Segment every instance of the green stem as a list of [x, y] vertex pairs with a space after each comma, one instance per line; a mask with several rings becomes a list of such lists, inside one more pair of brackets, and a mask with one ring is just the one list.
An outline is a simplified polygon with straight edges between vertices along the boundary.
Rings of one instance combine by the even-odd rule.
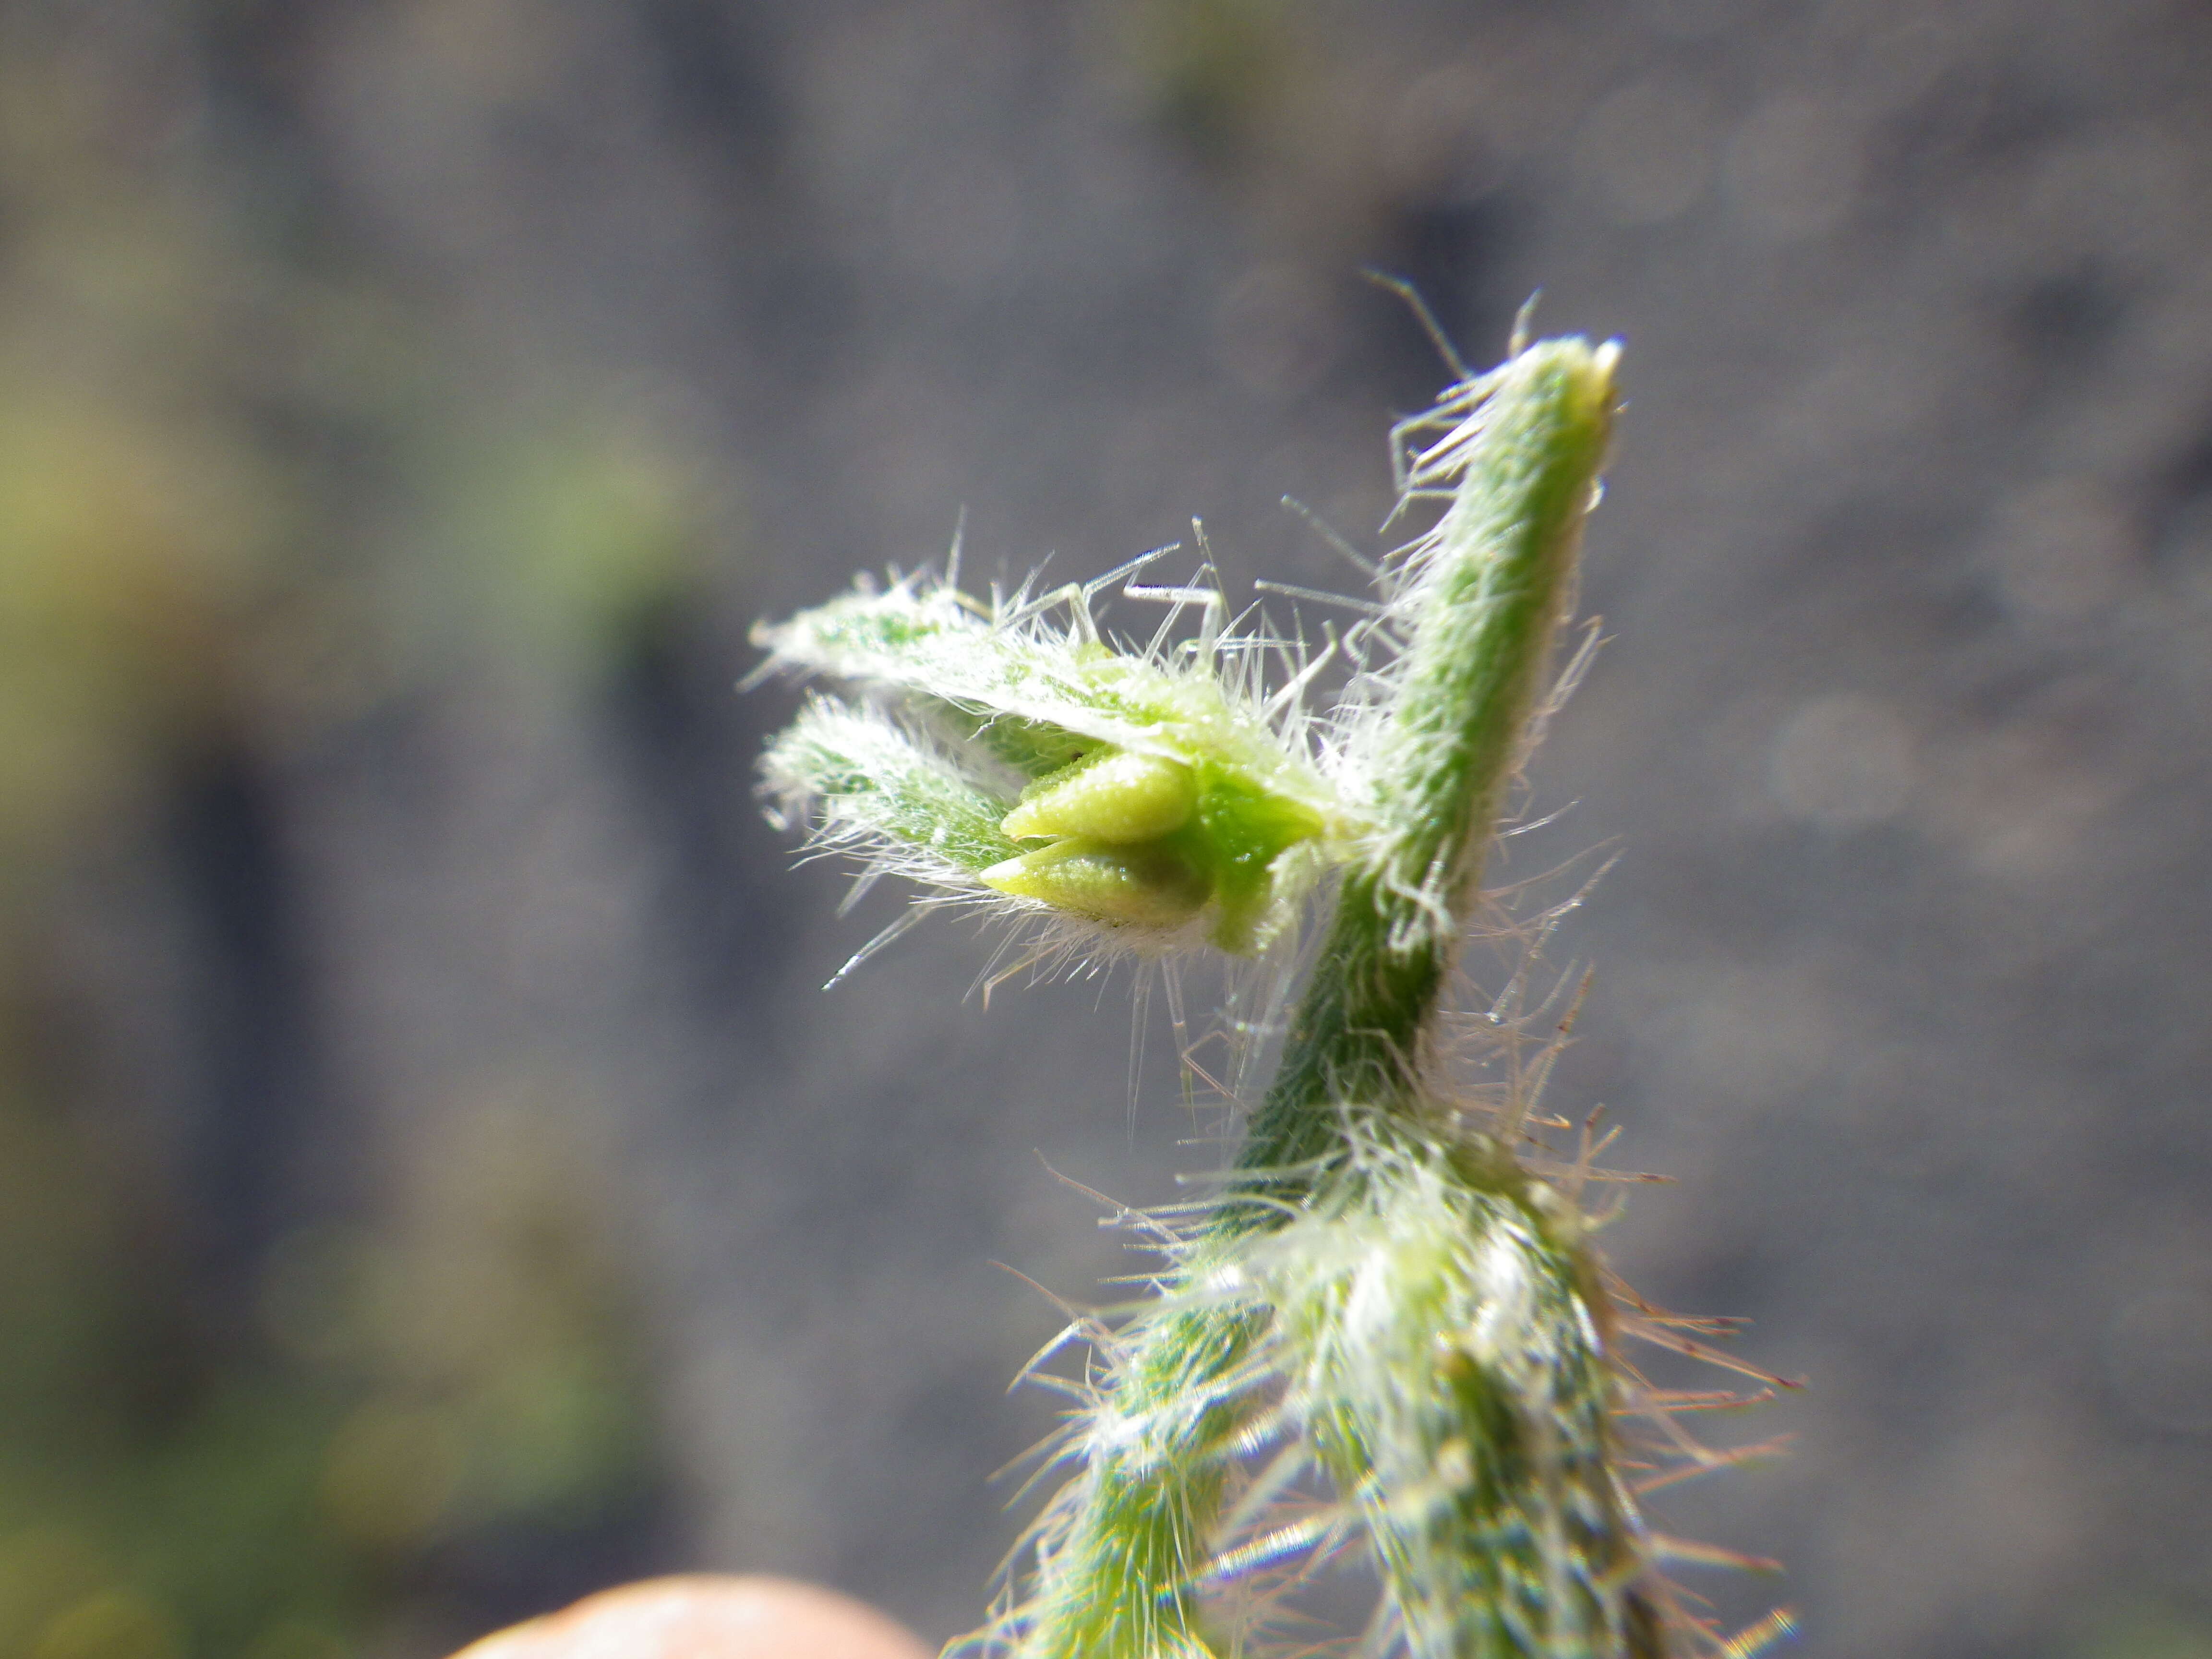
[[[1540, 343], [1500, 368], [1481, 428], [1452, 464], [1464, 468], [1449, 508], [1421, 550], [1413, 580], [1395, 606], [1413, 626], [1396, 693], [1376, 738], [1373, 812], [1379, 830], [1344, 878], [1336, 913], [1289, 1031], [1277, 1078], [1256, 1114], [1237, 1168], [1273, 1197], [1291, 1198], [1344, 1152], [1346, 1111], [1399, 1115], [1419, 1110], [1431, 1026], [1452, 965], [1572, 581], [1581, 533], [1607, 447], [1613, 399], [1611, 352], [1574, 339]], [[1224, 1211], [1224, 1224], [1239, 1227], [1268, 1211], [1237, 1206]]]
[[1247, 1307], [1168, 1307], [1125, 1337], [1129, 1345], [1107, 1379], [1107, 1395], [1086, 1422], [1084, 1471], [1041, 1527], [1021, 1654], [1027, 1659], [1210, 1659], [1213, 1650], [1202, 1632], [1195, 1571], [1205, 1565], [1222, 1493], [1243, 1448], [1239, 1434], [1259, 1406], [1249, 1359], [1262, 1320]]
[[[1399, 572], [1395, 609], [1411, 632], [1391, 702], [1371, 740], [1373, 836], [1349, 872], [1279, 1066], [1237, 1162], [1236, 1184], [1166, 1288], [1168, 1304], [1128, 1334], [1091, 1426], [1094, 1449], [1038, 1559], [1018, 1641], [1022, 1659], [1183, 1659], [1200, 1650], [1192, 1577], [1205, 1563], [1234, 1428], [1255, 1409], [1245, 1377], [1284, 1309], [1219, 1306], [1193, 1291], [1318, 1194], [1334, 1209], [1358, 1202], [1364, 1181], [1328, 1182], [1385, 1139], [1420, 1147], [1430, 1033], [1571, 588], [1576, 553], [1607, 441], [1613, 398], [1611, 354], [1570, 339], [1536, 345], [1498, 371], [1478, 422], [1449, 435], [1424, 464], [1428, 477], [1456, 482], [1451, 507]], [[1424, 1599], [1474, 1592], [1486, 1609], [1504, 1603], [1482, 1575], [1528, 1582], [1522, 1565], [1462, 1562], [1468, 1576], [1437, 1571], [1440, 1559], [1522, 1524], [1532, 1503], [1555, 1504], [1560, 1459], [1503, 1448], [1508, 1490], [1436, 1520], [1400, 1524], [1396, 1476], [1370, 1456], [1380, 1437], [1409, 1441], [1390, 1453], [1425, 1454], [1466, 1425], [1458, 1397], [1400, 1401], [1397, 1419], [1377, 1413], [1373, 1397], [1396, 1390], [1343, 1387], [1343, 1364], [1312, 1365], [1326, 1410], [1314, 1427], [1342, 1489], [1371, 1518], [1379, 1555], [1417, 1650], [1475, 1655], [1512, 1650], [1502, 1631], [1545, 1625], [1543, 1616], [1428, 1609]], [[1604, 1364], [1581, 1293], [1569, 1290], [1543, 1334], [1571, 1328], [1572, 1359], [1558, 1380], [1579, 1407], [1573, 1438], [1597, 1465], [1583, 1479], [1601, 1538], [1572, 1551], [1610, 1580], [1634, 1569], [1606, 1449], [1607, 1386], [1581, 1374]], [[1457, 1188], [1467, 1213], [1510, 1211], [1548, 1285], [1573, 1285], [1583, 1264], [1573, 1246], [1547, 1246], [1516, 1167], [1500, 1158], [1494, 1197]], [[1558, 1629], [1619, 1632], [1618, 1620], [1561, 1613]], [[1516, 1398], [1533, 1390], [1524, 1365], [1498, 1384]], [[1423, 1365], [1436, 1329], [1425, 1327], [1411, 1364]], [[1569, 1419], [1537, 1401], [1530, 1425]], [[1547, 1491], [1522, 1492], [1530, 1474]]]

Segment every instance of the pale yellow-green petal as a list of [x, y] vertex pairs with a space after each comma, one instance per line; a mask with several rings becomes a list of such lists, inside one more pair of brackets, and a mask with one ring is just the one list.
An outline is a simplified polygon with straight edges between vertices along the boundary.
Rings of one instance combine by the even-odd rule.
[[1204, 878], [1173, 853], [1159, 848], [1133, 849], [1073, 838], [994, 866], [980, 872], [980, 880], [994, 890], [1108, 923], [1154, 928], [1172, 928], [1193, 918], [1206, 904], [1209, 891]]
[[1014, 839], [1072, 836], [1118, 845], [1151, 841], [1182, 827], [1189, 818], [1196, 804], [1197, 785], [1189, 768], [1174, 760], [1139, 753], [1115, 752], [1034, 785], [1002, 823], [1002, 832]]

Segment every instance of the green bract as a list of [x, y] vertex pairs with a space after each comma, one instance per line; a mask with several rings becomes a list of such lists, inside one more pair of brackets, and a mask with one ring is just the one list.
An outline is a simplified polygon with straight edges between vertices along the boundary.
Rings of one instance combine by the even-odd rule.
[[[775, 668], [819, 674], [848, 690], [772, 746], [764, 765], [770, 787], [832, 840], [877, 855], [886, 867], [950, 891], [1001, 896], [1017, 907], [1136, 949], [1164, 948], [1195, 934], [1234, 954], [1252, 955], [1282, 931], [1316, 872], [1348, 842], [1357, 827], [1312, 758], [1272, 721], [1217, 640], [1171, 653], [1115, 650], [1099, 638], [1088, 609], [1099, 585], [987, 605], [927, 575], [856, 592], [756, 633]], [[957, 805], [941, 823], [910, 805], [930, 793]], [[974, 833], [979, 813], [995, 819], [996, 837]], [[900, 759], [884, 774], [872, 759], [889, 747]]]

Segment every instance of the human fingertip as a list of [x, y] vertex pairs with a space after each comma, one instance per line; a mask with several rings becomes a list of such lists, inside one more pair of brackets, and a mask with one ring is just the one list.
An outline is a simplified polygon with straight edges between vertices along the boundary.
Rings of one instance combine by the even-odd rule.
[[864, 1603], [820, 1586], [763, 1575], [686, 1575], [640, 1582], [587, 1597], [567, 1608], [496, 1632], [469, 1646], [453, 1659], [936, 1659], [932, 1650], [905, 1627]]

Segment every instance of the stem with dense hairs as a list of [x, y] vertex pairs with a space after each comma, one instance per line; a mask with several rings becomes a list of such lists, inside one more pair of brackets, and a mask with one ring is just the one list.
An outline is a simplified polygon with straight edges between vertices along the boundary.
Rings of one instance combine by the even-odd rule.
[[1344, 1152], [1346, 1110], [1393, 1114], [1419, 1109], [1431, 1024], [1464, 930], [1501, 805], [1571, 592], [1583, 521], [1593, 503], [1613, 416], [1612, 352], [1571, 340], [1540, 343], [1504, 366], [1463, 452], [1437, 457], [1460, 477], [1444, 519], [1415, 550], [1393, 606], [1413, 628], [1395, 690], [1371, 751], [1374, 830], [1365, 854], [1346, 872], [1332, 925], [1290, 1030], [1278, 1076], [1251, 1127], [1238, 1168], [1280, 1181]]
[[[1567, 338], [1524, 347], [1492, 374], [1457, 383], [1396, 434], [1405, 502], [1445, 501], [1440, 518], [1380, 571], [1381, 616], [1347, 646], [1359, 668], [1316, 755], [1304, 714], [1279, 720], [1311, 676], [1267, 698], [1248, 668], [1265, 638], [1224, 639], [1216, 617], [1195, 642], [1132, 655], [1102, 641], [1088, 608], [1106, 583], [977, 601], [927, 574], [872, 585], [756, 634], [778, 666], [841, 681], [853, 702], [821, 696], [764, 759], [768, 787], [826, 844], [1037, 928], [1031, 963], [1082, 949], [1261, 952], [1289, 933], [1304, 894], [1333, 872], [1337, 898], [1267, 1088], [1218, 1198], [1200, 1212], [1139, 1218], [1167, 1260], [1151, 1298], [1118, 1322], [1079, 1321], [1092, 1352], [1052, 1461], [1073, 1472], [1036, 1522], [978, 1645], [1016, 1659], [1199, 1659], [1249, 1650], [1316, 1564], [1363, 1555], [1381, 1579], [1372, 1642], [1421, 1659], [1662, 1659], [1704, 1632], [1678, 1608], [1623, 1477], [1618, 1423], [1625, 1409], [1667, 1410], [1613, 1353], [1618, 1331], [1701, 1352], [1640, 1303], [1615, 1304], [1579, 1201], [1590, 1152], [1551, 1165], [1524, 1152], [1542, 1063], [1478, 1095], [1454, 1079], [1437, 1032], [1514, 775], [1534, 738], [1614, 410], [1615, 348]], [[1709, 1454], [1669, 1425], [1668, 1455], [1707, 1468], [1748, 1454]], [[1745, 1659], [1787, 1616], [1724, 1648]]]
[[[1359, 1521], [1384, 1577], [1386, 1628], [1425, 1659], [1663, 1652], [1638, 1522], [1611, 1460], [1613, 1379], [1602, 1340], [1608, 1311], [1573, 1207], [1522, 1172], [1511, 1148], [1452, 1127], [1431, 1071], [1432, 1029], [1564, 613], [1613, 412], [1613, 351], [1559, 340], [1522, 352], [1480, 388], [1460, 388], [1461, 421], [1417, 461], [1411, 483], [1449, 483], [1444, 517], [1389, 573], [1391, 611], [1408, 636], [1378, 724], [1367, 733], [1370, 836], [1345, 872], [1334, 918], [1227, 1193], [1149, 1310], [1124, 1331], [1077, 1448], [1085, 1466], [1042, 1529], [1029, 1593], [1003, 1630], [1025, 1659], [1180, 1659], [1200, 1643], [1195, 1597], [1213, 1556], [1206, 1535], [1232, 1447], [1275, 1433], [1303, 1434]], [[1132, 1539], [1169, 1546], [1175, 1570], [1131, 1560]]]

